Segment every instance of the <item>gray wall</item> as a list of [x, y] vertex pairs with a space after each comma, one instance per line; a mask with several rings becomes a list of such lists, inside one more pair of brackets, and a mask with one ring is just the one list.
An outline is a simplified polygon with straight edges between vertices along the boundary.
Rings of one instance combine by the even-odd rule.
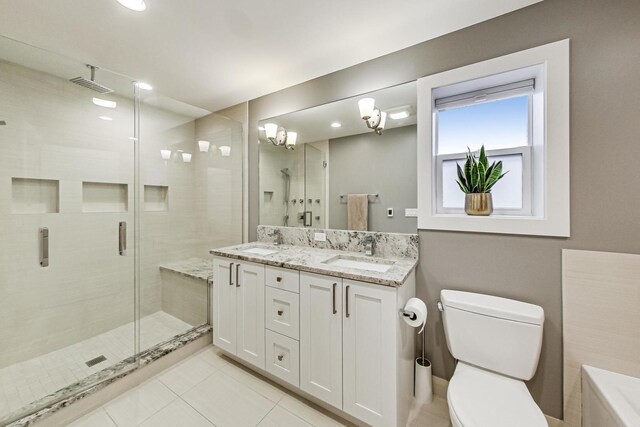
[[544, 343], [539, 368], [530, 385], [533, 396], [547, 414], [558, 417], [562, 416], [562, 324], [561, 301], [561, 248], [571, 248], [636, 253], [640, 253], [640, 227], [637, 220], [640, 200], [635, 189], [640, 182], [637, 161], [640, 156], [640, 61], [638, 41], [640, 37], [640, 3], [636, 0], [597, 1], [583, 0], [548, 0], [412, 47], [251, 101], [249, 107], [250, 238], [255, 239], [258, 216], [258, 120], [415, 79], [420, 77], [566, 38], [571, 40], [571, 239], [563, 239], [434, 231], [420, 231], [421, 253], [417, 274], [418, 296], [428, 301], [430, 313], [427, 332], [428, 350], [436, 375], [448, 378], [455, 367], [446, 347], [440, 318], [434, 306], [441, 289], [450, 288], [481, 292], [515, 298], [541, 305], [546, 314]]
[[[340, 201], [340, 194], [359, 193], [379, 193], [380, 197], [376, 199], [370, 198], [369, 211], [369, 230], [387, 232], [416, 233], [417, 219], [404, 217], [405, 208], [417, 208], [416, 171], [417, 134], [415, 125], [385, 130], [381, 136], [371, 131], [363, 134], [329, 140], [329, 219], [330, 228], [347, 229], [347, 204]], [[387, 218], [387, 207], [394, 207], [394, 217]]]

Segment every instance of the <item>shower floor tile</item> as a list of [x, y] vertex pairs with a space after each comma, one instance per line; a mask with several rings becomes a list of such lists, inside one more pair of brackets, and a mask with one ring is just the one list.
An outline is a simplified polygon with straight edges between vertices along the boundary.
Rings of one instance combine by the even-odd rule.
[[[38, 357], [0, 369], [0, 418], [50, 394], [133, 355], [134, 351], [134, 323], [132, 322], [109, 331], [77, 343]], [[146, 349], [171, 338], [192, 328], [191, 325], [162, 311], [159, 311], [141, 319], [140, 325], [141, 333], [141, 349]], [[99, 356], [103, 356], [107, 359], [91, 367], [86, 366], [86, 362]]]

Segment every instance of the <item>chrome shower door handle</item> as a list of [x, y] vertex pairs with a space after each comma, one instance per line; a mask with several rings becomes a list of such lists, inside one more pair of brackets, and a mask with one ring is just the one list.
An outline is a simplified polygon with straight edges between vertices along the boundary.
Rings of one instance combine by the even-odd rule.
[[47, 227], [41, 227], [39, 230], [39, 235], [40, 263], [42, 267], [49, 267], [49, 231]]
[[127, 224], [124, 220], [119, 223], [119, 255], [122, 256], [126, 255], [127, 245]]

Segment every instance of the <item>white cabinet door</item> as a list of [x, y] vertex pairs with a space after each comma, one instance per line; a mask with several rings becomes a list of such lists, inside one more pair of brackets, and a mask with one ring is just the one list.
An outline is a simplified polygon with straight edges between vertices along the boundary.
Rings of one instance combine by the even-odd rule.
[[396, 424], [396, 385], [395, 381], [396, 357], [394, 331], [398, 314], [395, 308], [396, 294], [395, 289], [353, 281], [345, 279], [343, 283], [344, 291], [343, 346], [343, 376], [343, 410], [357, 418], [373, 426], [391, 426]]
[[237, 332], [236, 311], [236, 288], [234, 282], [235, 269], [236, 263], [229, 259], [215, 258], [213, 264], [214, 268], [213, 279], [213, 302], [212, 307], [213, 311], [212, 315], [213, 329], [213, 344], [232, 354], [236, 355], [236, 336]]
[[264, 275], [265, 269], [264, 265], [242, 262], [235, 267], [235, 288], [237, 292], [237, 307], [236, 311], [237, 327], [237, 349], [236, 356], [262, 369], [265, 369], [265, 286]]
[[300, 388], [306, 392], [338, 408], [342, 407], [342, 279], [306, 273], [300, 273]]

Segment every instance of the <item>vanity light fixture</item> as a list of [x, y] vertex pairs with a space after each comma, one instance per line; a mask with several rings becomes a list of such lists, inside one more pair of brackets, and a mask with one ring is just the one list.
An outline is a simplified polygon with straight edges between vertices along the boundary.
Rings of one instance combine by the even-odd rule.
[[288, 131], [288, 135], [285, 142], [285, 148], [288, 149], [293, 150], [295, 147], [297, 140], [297, 132], [290, 131], [289, 133]]
[[219, 147], [221, 154], [224, 157], [229, 157], [231, 152], [231, 147], [229, 146], [223, 146]]
[[161, 151], [160, 149], [161, 156], [163, 160], [170, 160], [172, 152], [171, 151], [171, 150], [166, 149], [162, 149]]
[[205, 140], [200, 140], [198, 141], [199, 151], [202, 152], [208, 152], [210, 148], [210, 142]]
[[264, 126], [260, 126], [258, 127], [259, 131], [265, 131], [265, 127]]
[[146, 10], [146, 5], [144, 0], [117, 0], [121, 5], [131, 10], [139, 12]]
[[337, 122], [332, 122], [330, 126], [333, 128], [340, 128], [342, 126], [341, 123]]
[[375, 99], [371, 98], [364, 98], [358, 101], [358, 105], [361, 118], [366, 121], [367, 126], [379, 135], [381, 135], [386, 122], [386, 113], [381, 111], [378, 107], [375, 106]]
[[192, 158], [192, 154], [190, 153], [183, 152], [182, 154], [182, 158], [185, 163], [190, 163]]
[[115, 101], [111, 101], [95, 97], [93, 97], [93, 102], [95, 105], [107, 108], [114, 109], [116, 108], [117, 104]]

